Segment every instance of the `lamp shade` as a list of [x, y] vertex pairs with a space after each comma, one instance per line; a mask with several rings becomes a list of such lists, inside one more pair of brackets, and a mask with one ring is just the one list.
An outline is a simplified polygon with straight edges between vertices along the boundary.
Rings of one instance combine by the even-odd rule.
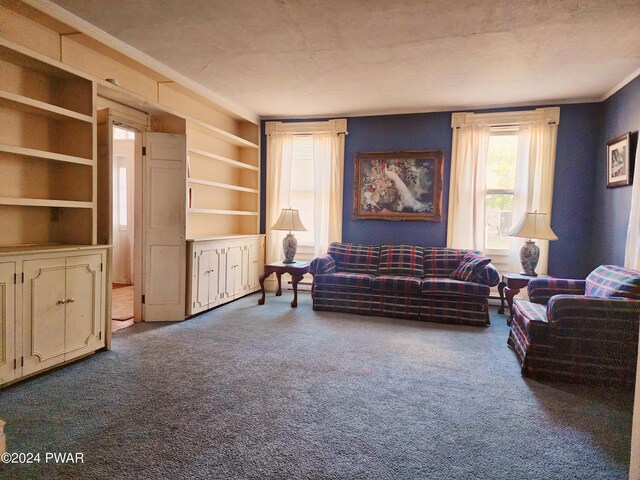
[[546, 213], [530, 212], [526, 212], [520, 221], [508, 234], [511, 236], [534, 239], [551, 240], [557, 240], [558, 238], [549, 225], [548, 218]]
[[293, 231], [306, 231], [306, 229], [301, 222], [298, 209], [283, 209], [279, 217], [275, 223], [271, 228], [272, 230]]

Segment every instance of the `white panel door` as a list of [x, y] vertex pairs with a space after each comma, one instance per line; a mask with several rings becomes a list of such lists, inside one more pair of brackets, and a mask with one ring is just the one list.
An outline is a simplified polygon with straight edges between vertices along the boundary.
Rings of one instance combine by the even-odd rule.
[[6, 383], [16, 378], [16, 368], [20, 368], [20, 365], [13, 365], [16, 358], [15, 313], [15, 291], [14, 276], [16, 271], [14, 262], [0, 263], [0, 384]]
[[211, 308], [219, 304], [221, 299], [221, 291], [220, 287], [221, 281], [221, 274], [224, 270], [225, 255], [224, 248], [219, 247], [208, 250], [209, 259], [208, 290], [208, 307]]
[[186, 137], [182, 135], [155, 133], [145, 133], [144, 138], [145, 149], [143, 183], [143, 235], [144, 239], [143, 268], [143, 293], [145, 301], [143, 307], [143, 321], [169, 321], [184, 320], [185, 316], [186, 244], [185, 240], [186, 224]]
[[102, 290], [104, 274], [103, 270], [103, 260], [101, 254], [68, 257], [66, 263], [66, 314], [65, 337], [65, 361], [94, 351], [104, 346], [104, 339], [102, 333]]
[[24, 364], [23, 369], [23, 375], [28, 375], [55, 365], [64, 361], [65, 347], [65, 308], [66, 304], [65, 277], [65, 257], [24, 261], [23, 266], [24, 273], [22, 327]]

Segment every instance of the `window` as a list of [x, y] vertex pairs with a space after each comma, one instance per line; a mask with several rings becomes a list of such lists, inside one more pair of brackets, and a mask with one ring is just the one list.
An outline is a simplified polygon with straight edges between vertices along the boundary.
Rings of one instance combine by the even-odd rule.
[[485, 218], [485, 229], [484, 233], [485, 249], [489, 251], [501, 250], [505, 251], [509, 249], [510, 242], [508, 234], [513, 224], [513, 204], [516, 181], [516, 169], [518, 149], [518, 127], [498, 127], [491, 129], [486, 164]]
[[313, 139], [311, 135], [294, 136], [293, 143], [290, 188], [290, 204], [291, 208], [298, 209], [302, 223], [307, 230], [300, 232], [294, 232], [298, 242], [299, 250], [301, 254], [305, 251], [304, 247], [314, 247], [314, 209], [315, 205]]

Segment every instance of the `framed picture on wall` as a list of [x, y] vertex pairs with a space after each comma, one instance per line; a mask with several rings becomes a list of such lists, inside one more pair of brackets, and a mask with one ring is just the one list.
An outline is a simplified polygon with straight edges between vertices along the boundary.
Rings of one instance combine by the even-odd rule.
[[632, 151], [632, 133], [627, 133], [607, 142], [607, 188], [624, 186], [632, 184], [633, 167], [632, 162], [633, 162]]
[[353, 219], [402, 220], [412, 220], [441, 222], [442, 216], [443, 153], [438, 150], [426, 150], [422, 151], [388, 151], [355, 153], [355, 166], [353, 212]]

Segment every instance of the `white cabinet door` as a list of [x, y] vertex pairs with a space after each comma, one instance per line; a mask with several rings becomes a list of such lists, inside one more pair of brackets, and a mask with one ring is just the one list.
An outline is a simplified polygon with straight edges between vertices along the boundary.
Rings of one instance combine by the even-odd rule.
[[21, 368], [19, 364], [15, 361], [17, 357], [16, 347], [15, 297], [15, 276], [16, 270], [14, 262], [0, 263], [0, 384], [6, 383], [16, 378], [17, 369]]
[[63, 362], [65, 354], [65, 308], [66, 304], [65, 277], [65, 257], [23, 261], [24, 281], [22, 299], [23, 308], [22, 321], [23, 353], [24, 360], [23, 375], [28, 375]]
[[258, 285], [258, 280], [260, 273], [260, 239], [249, 239], [247, 246], [247, 264], [246, 277], [243, 283], [248, 293], [255, 291]]
[[101, 293], [105, 274], [101, 271], [103, 260], [100, 254], [68, 257], [66, 261], [66, 284], [65, 353], [65, 361], [94, 351], [104, 346]]
[[228, 247], [226, 254], [226, 279], [225, 294], [226, 298], [233, 298], [239, 295], [242, 291], [242, 277], [241, 270], [243, 255], [242, 244]]
[[202, 248], [194, 249], [194, 254], [192, 260], [192, 288], [191, 315], [207, 309], [209, 304], [209, 298], [210, 256], [208, 251]]
[[223, 293], [222, 285], [224, 280], [223, 272], [225, 271], [225, 261], [226, 257], [224, 248], [219, 246], [208, 250], [209, 262], [208, 287], [208, 307], [211, 308], [219, 304]]

